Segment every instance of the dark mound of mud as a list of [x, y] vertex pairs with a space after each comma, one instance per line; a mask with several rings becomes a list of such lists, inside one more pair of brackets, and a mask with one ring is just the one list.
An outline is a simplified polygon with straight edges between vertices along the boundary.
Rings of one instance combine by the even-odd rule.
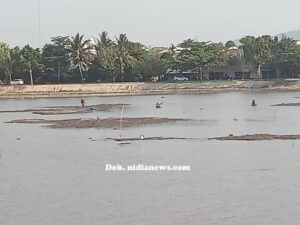
[[7, 123], [12, 123], [35, 124], [48, 124], [47, 127], [58, 128], [112, 128], [116, 128], [137, 127], [147, 125], [161, 124], [165, 123], [169, 123], [178, 121], [182, 121], [183, 119], [158, 118], [151, 117], [146, 117], [142, 118], [123, 118], [122, 121], [118, 118], [96, 119], [77, 119], [55, 120], [33, 119], [28, 119], [14, 120]]
[[254, 141], [273, 140], [296, 140], [300, 139], [300, 135], [281, 135], [263, 134], [255, 134], [251, 135], [248, 134], [246, 135], [237, 136], [231, 135], [224, 137], [209, 138], [211, 139], [209, 140], [231, 141]]
[[0, 113], [7, 113], [26, 112], [32, 112], [33, 114], [44, 115], [54, 115], [73, 114], [90, 113], [94, 111], [107, 111], [115, 109], [122, 109], [123, 106], [129, 106], [126, 104], [99, 104], [97, 105], [92, 105], [86, 106], [83, 108], [80, 106], [63, 106], [47, 107], [36, 109], [15, 110], [15, 111], [9, 110], [11, 111], [0, 111]]

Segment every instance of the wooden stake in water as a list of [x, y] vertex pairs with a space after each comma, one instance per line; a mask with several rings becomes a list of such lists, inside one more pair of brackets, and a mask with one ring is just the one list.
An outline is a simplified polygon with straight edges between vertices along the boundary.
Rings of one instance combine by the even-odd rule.
[[122, 124], [124, 112], [125, 105], [123, 105], [121, 113], [120, 122], [120, 129], [122, 126]]

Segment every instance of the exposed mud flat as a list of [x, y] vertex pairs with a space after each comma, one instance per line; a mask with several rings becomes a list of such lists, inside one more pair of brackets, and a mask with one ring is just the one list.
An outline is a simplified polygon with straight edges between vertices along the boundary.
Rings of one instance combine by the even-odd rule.
[[142, 136], [138, 138], [107, 138], [107, 140], [113, 140], [119, 142], [138, 141], [142, 141], [147, 140], [145, 141], [149, 140], [152, 141], [169, 140], [192, 140], [196, 138], [188, 138], [172, 137], [144, 137]]
[[142, 118], [123, 118], [121, 121], [120, 118], [114, 118], [100, 119], [102, 118], [94, 119], [77, 119], [55, 120], [33, 119], [26, 119], [14, 120], [7, 123], [36, 124], [48, 124], [45, 126], [55, 128], [113, 128], [117, 129], [118, 128], [137, 127], [147, 125], [170, 123], [179, 121], [183, 121], [183, 119], [158, 118], [152, 117], [146, 117]]
[[11, 111], [0, 111], [0, 113], [7, 113], [26, 112], [32, 112], [33, 114], [44, 115], [54, 115], [73, 114], [90, 113], [94, 111], [107, 111], [115, 109], [120, 109], [124, 106], [128, 106], [128, 104], [99, 104], [97, 105], [90, 105], [86, 106], [83, 108], [80, 106], [63, 106], [47, 107], [36, 109], [17, 110]]
[[283, 103], [279, 104], [271, 105], [272, 106], [300, 106], [300, 103]]
[[248, 135], [244, 135], [238, 136], [231, 135], [224, 137], [223, 137], [210, 138], [210, 140], [230, 141], [256, 141], [273, 140], [296, 140], [300, 139], [300, 134], [292, 135], [282, 135], [264, 134], [255, 134], [251, 135], [247, 134]]

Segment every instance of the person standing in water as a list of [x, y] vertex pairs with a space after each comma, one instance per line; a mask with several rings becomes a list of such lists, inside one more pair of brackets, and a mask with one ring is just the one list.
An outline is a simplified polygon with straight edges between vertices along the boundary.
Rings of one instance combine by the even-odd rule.
[[253, 107], [257, 105], [255, 101], [255, 99], [252, 100], [252, 105]]
[[157, 101], [155, 108], [161, 108], [162, 103], [158, 103]]
[[81, 98], [81, 103], [83, 109], [85, 106], [85, 99]]

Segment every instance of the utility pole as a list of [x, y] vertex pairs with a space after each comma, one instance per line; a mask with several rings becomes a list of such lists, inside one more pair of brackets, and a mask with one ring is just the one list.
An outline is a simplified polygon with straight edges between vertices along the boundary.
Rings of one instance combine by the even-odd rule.
[[49, 60], [47, 61], [57, 62], [57, 71], [58, 83], [60, 84], [61, 82], [60, 77], [61, 63], [60, 59], [64, 59], [65, 56], [52, 56], [50, 57], [45, 57], [45, 59]]

